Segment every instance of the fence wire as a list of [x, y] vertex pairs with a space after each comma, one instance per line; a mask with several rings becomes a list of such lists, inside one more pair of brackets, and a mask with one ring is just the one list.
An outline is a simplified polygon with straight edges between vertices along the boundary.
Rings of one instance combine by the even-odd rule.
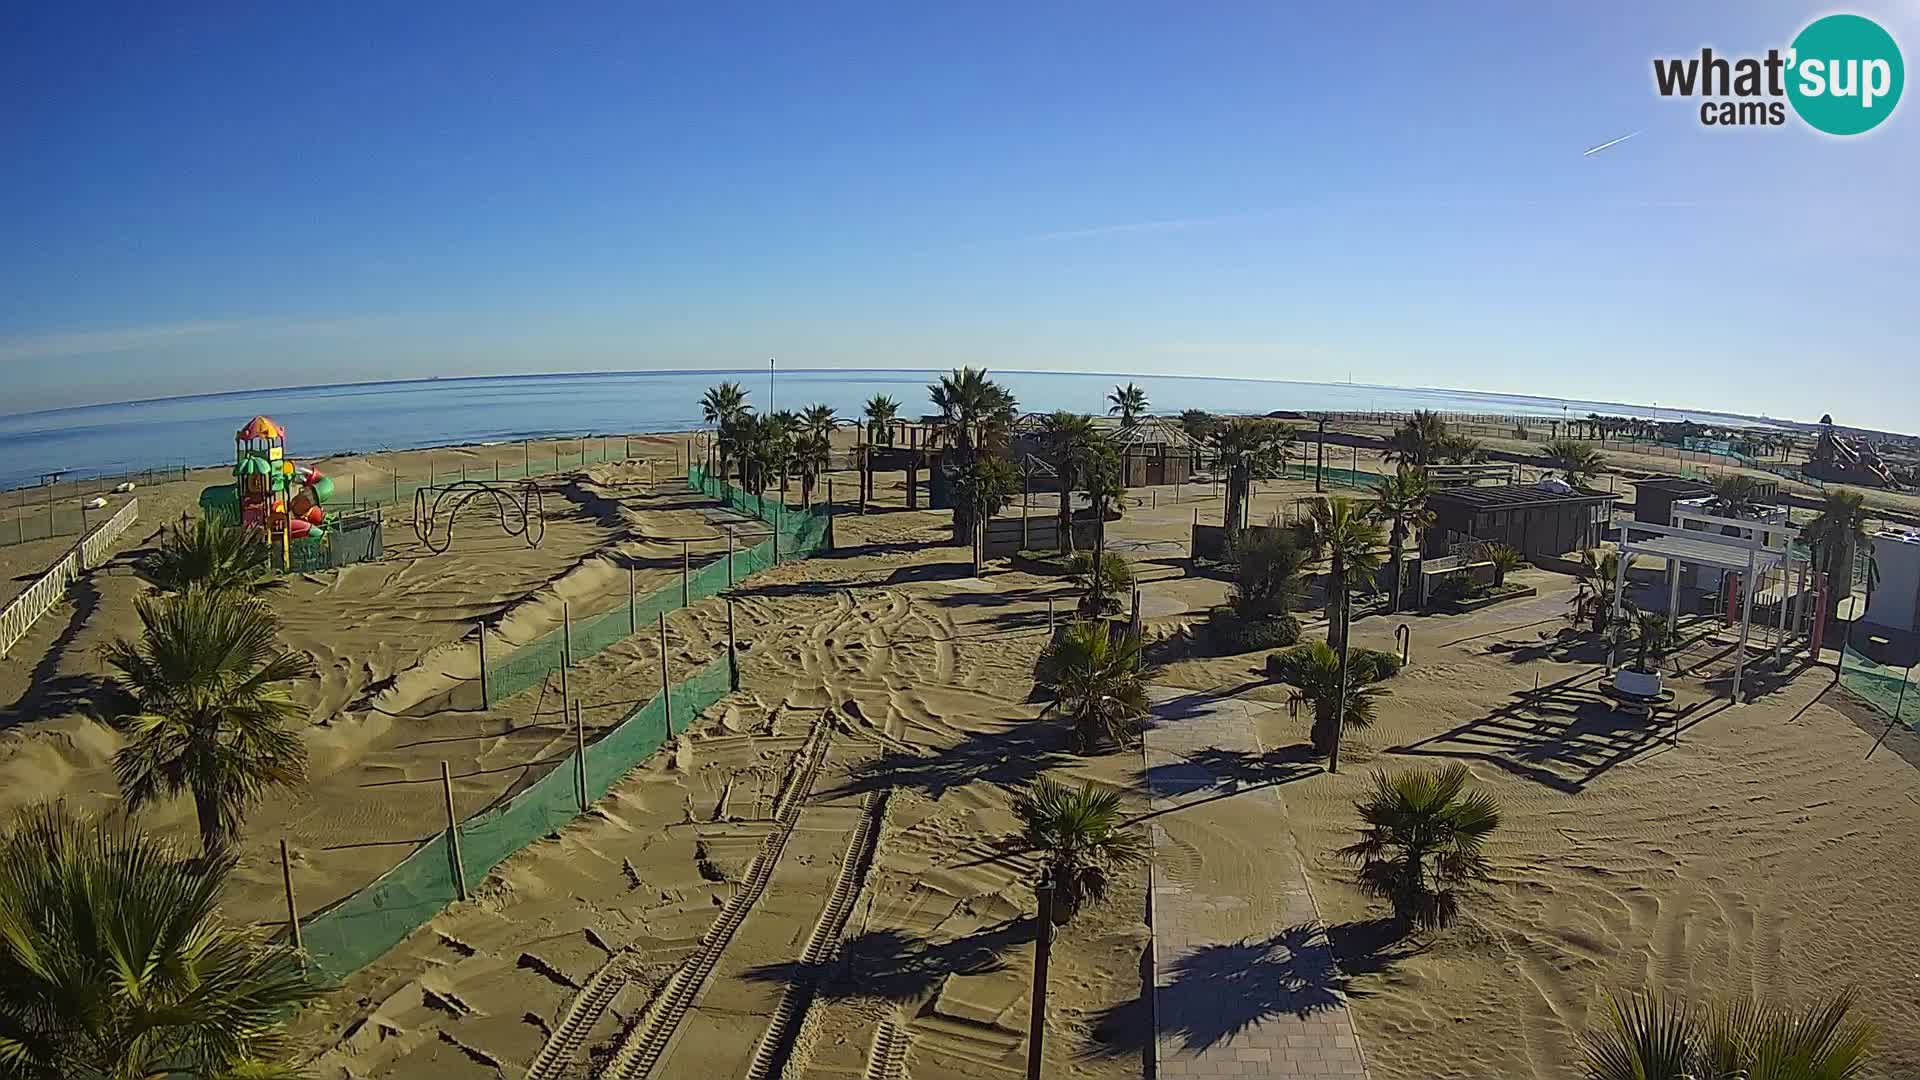
[[[460, 871], [469, 888], [477, 887], [500, 862], [537, 840], [559, 832], [595, 800], [607, 794], [629, 770], [662, 747], [671, 735], [685, 732], [699, 713], [729, 694], [734, 675], [725, 652], [691, 676], [654, 695], [585, 749], [584, 768], [577, 754], [569, 753], [543, 777], [505, 802], [457, 825]], [[314, 970], [325, 980], [340, 981], [392, 949], [458, 897], [453, 849], [444, 830], [371, 884], [302, 923], [302, 940]], [[790, 508], [727, 487], [695, 469], [688, 483], [723, 502], [762, 517], [779, 535], [780, 560], [811, 555], [826, 540], [828, 513]], [[656, 614], [680, 607], [680, 586], [678, 581], [646, 598], [574, 625], [574, 662], [604, 650], [635, 631], [647, 632]], [[489, 674], [489, 684], [498, 694], [534, 686], [562, 661], [565, 635], [551, 634], [511, 653]], [[689, 598], [696, 601], [722, 592], [730, 583], [724, 555], [689, 577]], [[774, 564], [774, 538], [734, 555], [735, 581]]]
[[1843, 644], [1840, 677], [1841, 687], [1868, 703], [1890, 720], [1897, 720], [1916, 730], [1920, 729], [1920, 687], [1908, 687], [1909, 675], [1907, 670], [1884, 666], [1854, 650], [1850, 644]]

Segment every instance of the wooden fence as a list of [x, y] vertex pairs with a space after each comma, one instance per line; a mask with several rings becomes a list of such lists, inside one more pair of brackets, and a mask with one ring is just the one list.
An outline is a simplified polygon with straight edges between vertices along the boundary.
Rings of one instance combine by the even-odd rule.
[[130, 499], [121, 509], [95, 528], [50, 568], [47, 573], [0, 611], [0, 657], [6, 656], [14, 645], [23, 638], [37, 619], [58, 604], [65, 594], [68, 586], [85, 572], [103, 563], [118, 539], [138, 517], [138, 499]]

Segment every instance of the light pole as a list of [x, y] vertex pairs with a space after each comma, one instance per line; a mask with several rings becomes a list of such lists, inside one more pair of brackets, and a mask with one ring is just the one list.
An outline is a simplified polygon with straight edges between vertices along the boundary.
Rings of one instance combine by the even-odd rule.
[[775, 381], [775, 357], [769, 355], [769, 416], [777, 412], [777, 403]]

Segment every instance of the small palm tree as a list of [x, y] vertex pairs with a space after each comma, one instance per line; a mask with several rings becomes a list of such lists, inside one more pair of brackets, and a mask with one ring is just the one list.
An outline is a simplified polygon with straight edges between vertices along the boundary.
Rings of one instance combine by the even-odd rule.
[[1276, 474], [1284, 464], [1286, 455], [1297, 439], [1292, 428], [1271, 419], [1236, 417], [1218, 426], [1213, 432], [1212, 446], [1219, 469], [1224, 472], [1226, 484], [1225, 521], [1229, 545], [1236, 543], [1238, 532], [1247, 526], [1253, 481]]
[[[876, 394], [867, 401], [863, 411], [867, 426], [867, 442], [870, 447], [874, 445], [892, 447], [894, 440], [893, 424], [898, 415], [900, 403], [889, 395]], [[870, 448], [864, 457], [862, 483], [863, 499], [871, 499], [873, 495], [873, 460]]]
[[1115, 872], [1143, 864], [1148, 854], [1144, 838], [1127, 824], [1118, 790], [1097, 788], [1089, 781], [1076, 790], [1042, 776], [1014, 799], [1013, 810], [1021, 825], [1020, 839], [1026, 847], [1038, 853], [1054, 886], [1053, 924], [1065, 926], [1086, 903], [1104, 900]]
[[1390, 435], [1382, 455], [1386, 461], [1422, 467], [1435, 462], [1448, 437], [1446, 423], [1436, 411], [1417, 410]]
[[1235, 577], [1229, 593], [1230, 604], [1243, 619], [1257, 620], [1289, 615], [1303, 592], [1301, 577], [1306, 561], [1306, 552], [1299, 547], [1293, 530], [1285, 526], [1276, 515], [1266, 528], [1241, 544], [1236, 554]]
[[[1594, 634], [1605, 633], [1611, 621], [1621, 569], [1619, 552], [1610, 548], [1599, 554], [1591, 549], [1583, 549], [1580, 553], [1576, 592], [1570, 603], [1568, 618], [1576, 627], [1583, 622], [1591, 622]], [[1623, 613], [1635, 610], [1631, 604], [1622, 603]], [[1629, 559], [1626, 570], [1633, 570], [1633, 561]]]
[[144, 564], [144, 575], [163, 592], [178, 592], [196, 584], [212, 589], [254, 594], [286, 588], [286, 579], [272, 568], [270, 546], [261, 530], [242, 528], [226, 514], [212, 513], [200, 515], [191, 522], [170, 526], [158, 547]]
[[1596, 449], [1570, 439], [1558, 439], [1544, 447], [1544, 455], [1551, 466], [1564, 475], [1568, 483], [1576, 488], [1584, 488], [1595, 479], [1605, 465], [1605, 457]]
[[1862, 550], [1871, 552], [1872, 542], [1866, 529], [1866, 511], [1863, 493], [1853, 489], [1841, 488], [1827, 492], [1821, 512], [1801, 527], [1801, 537], [1813, 551], [1815, 565], [1828, 576], [1828, 620], [1837, 617], [1840, 602], [1850, 593], [1856, 553]]
[[1403, 593], [1402, 572], [1402, 559], [1406, 543], [1412, 530], [1424, 530], [1433, 523], [1434, 515], [1426, 506], [1430, 490], [1425, 469], [1403, 462], [1392, 476], [1384, 478], [1375, 485], [1374, 515], [1390, 524], [1389, 541], [1389, 561], [1392, 571], [1392, 581], [1388, 613], [1396, 612]]
[[1635, 670], [1647, 674], [1658, 674], [1660, 664], [1672, 644], [1672, 632], [1668, 618], [1661, 614], [1637, 611], [1634, 615], [1635, 639], [1638, 652]]
[[1311, 741], [1316, 750], [1323, 755], [1334, 753], [1340, 729], [1362, 730], [1371, 726], [1376, 716], [1377, 700], [1389, 692], [1373, 684], [1379, 674], [1373, 662], [1366, 654], [1350, 658], [1343, 675], [1341, 658], [1337, 652], [1323, 642], [1311, 641], [1295, 648], [1283, 668], [1285, 680], [1294, 687], [1290, 698], [1312, 709]]
[[1509, 545], [1496, 543], [1488, 548], [1488, 558], [1492, 565], [1495, 587], [1503, 586], [1509, 573], [1525, 565], [1525, 557], [1518, 549]]
[[1149, 709], [1146, 685], [1150, 675], [1143, 662], [1141, 642], [1131, 634], [1116, 640], [1104, 620], [1076, 620], [1063, 631], [1058, 641], [1049, 647], [1041, 665], [1041, 685], [1054, 699], [1041, 714], [1058, 713], [1071, 723], [1075, 753], [1090, 754], [1104, 737], [1122, 747], [1134, 745], [1141, 718]]
[[1130, 382], [1122, 386], [1116, 386], [1108, 398], [1110, 405], [1107, 413], [1119, 416], [1123, 427], [1131, 428], [1150, 406], [1145, 390]]
[[1064, 552], [1072, 551], [1075, 544], [1072, 527], [1072, 505], [1074, 492], [1078, 490], [1078, 474], [1087, 464], [1097, 441], [1097, 434], [1090, 416], [1062, 411], [1057, 411], [1040, 418], [1038, 435], [1056, 473], [1059, 499], [1057, 515], [1058, 549]]
[[1713, 500], [1716, 508], [1721, 514], [1731, 517], [1741, 517], [1751, 515], [1759, 507], [1760, 491], [1759, 482], [1747, 474], [1729, 473], [1717, 478], [1713, 483]]
[[1489, 794], [1466, 791], [1470, 775], [1465, 765], [1456, 763], [1442, 770], [1414, 769], [1391, 775], [1374, 773], [1372, 793], [1355, 805], [1366, 825], [1359, 841], [1340, 850], [1341, 856], [1360, 867], [1360, 886], [1371, 895], [1391, 901], [1398, 919], [1421, 929], [1441, 929], [1454, 923], [1459, 909], [1458, 887], [1489, 876], [1490, 867], [1483, 852], [1484, 843], [1500, 823], [1500, 807]]
[[1876, 1036], [1870, 1024], [1848, 1018], [1858, 999], [1849, 990], [1800, 1010], [1741, 998], [1708, 1010], [1649, 993], [1609, 1001], [1606, 1028], [1582, 1037], [1585, 1074], [1590, 1080], [1850, 1080], [1863, 1075]]
[[295, 1077], [305, 1072], [282, 1061], [295, 1048], [281, 1027], [292, 1010], [319, 995], [290, 948], [265, 943], [250, 928], [221, 921], [217, 900], [233, 865], [231, 858], [191, 861], [169, 845], [119, 823], [95, 822], [75, 818], [60, 803], [23, 810], [0, 852], [0, 1029], [0, 1075], [21, 1080], [164, 1077], [239, 1078]]
[[730, 464], [738, 453], [738, 438], [728, 438], [728, 427], [750, 411], [746, 401], [748, 392], [737, 383], [728, 381], [708, 389], [702, 397], [701, 405], [704, 419], [716, 432], [715, 452], [719, 478], [724, 482], [728, 476]]
[[1328, 639], [1344, 653], [1352, 589], [1358, 588], [1370, 591], [1381, 562], [1380, 550], [1386, 539], [1385, 532], [1365, 505], [1345, 496], [1319, 497], [1309, 504], [1309, 540], [1314, 557], [1327, 557], [1331, 563], [1331, 586], [1327, 614], [1329, 621]]
[[823, 404], [815, 404], [804, 411], [799, 417], [798, 428], [793, 438], [793, 452], [794, 464], [800, 474], [803, 504], [811, 506], [813, 492], [818, 482], [820, 474], [831, 467], [832, 436], [837, 422], [834, 407]]
[[132, 711], [116, 720], [128, 740], [114, 757], [115, 773], [128, 807], [136, 809], [162, 796], [190, 790], [195, 802], [199, 830], [207, 856], [223, 854], [246, 811], [269, 787], [294, 785], [305, 780], [306, 750], [300, 737], [285, 726], [303, 714], [284, 685], [313, 673], [306, 656], [277, 649], [275, 622], [264, 601], [195, 587], [181, 594], [135, 602], [143, 633], [138, 644], [123, 638], [106, 645], [104, 655], [135, 703]]

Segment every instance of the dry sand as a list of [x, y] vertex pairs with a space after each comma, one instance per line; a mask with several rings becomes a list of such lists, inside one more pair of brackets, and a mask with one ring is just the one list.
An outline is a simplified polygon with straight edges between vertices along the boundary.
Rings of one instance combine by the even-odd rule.
[[[739, 1076], [771, 1028], [793, 1035], [788, 1075], [857, 1078], [890, 1041], [913, 1078], [1019, 1075], [1031, 960], [1031, 865], [994, 842], [1012, 828], [1011, 794], [1043, 770], [1084, 775], [1139, 795], [1138, 755], [1074, 759], [1029, 696], [1054, 581], [1001, 567], [983, 582], [966, 577], [964, 549], [941, 546], [945, 514], [903, 512], [899, 475], [880, 477], [881, 514], [841, 521], [842, 553], [779, 567], [740, 592], [745, 684], [672, 748], [634, 771], [583, 820], [504, 863], [470, 902], [454, 906], [299, 1020], [323, 1076], [403, 1077], [523, 1075], [556, 1030], [577, 1035], [549, 1075], [584, 1075], [622, 1047], [657, 1042], [657, 1076]], [[1882, 1039], [1870, 1076], [1920, 1076], [1919, 928], [1904, 916], [1920, 866], [1920, 817], [1912, 765], [1872, 743], [1822, 671], [1766, 682], [1755, 704], [1716, 709], [1698, 679], [1679, 687], [1692, 711], [1678, 748], [1598, 704], [1591, 657], [1545, 650], [1538, 635], [1558, 628], [1568, 579], [1527, 570], [1544, 595], [1467, 615], [1360, 619], [1356, 641], [1388, 649], [1398, 621], [1414, 628], [1414, 665], [1394, 681], [1377, 727], [1352, 742], [1341, 775], [1291, 769], [1280, 788], [1293, 836], [1250, 835], [1216, 813], [1205, 828], [1164, 820], [1190, 872], [1241, 875], [1257, 890], [1263, 851], [1297, 848], [1341, 955], [1369, 1065], [1377, 1078], [1566, 1076], [1607, 992], [1653, 986], [1701, 997], [1735, 990], [1794, 999], [1855, 985]], [[565, 743], [550, 697], [525, 693], [481, 717], [459, 699], [472, 668], [465, 619], [503, 612], [514, 636], [553, 626], [559, 597], [617, 594], [623, 557], [668, 580], [680, 537], [713, 529], [713, 516], [685, 496], [645, 497], [633, 466], [590, 468], [567, 497], [579, 514], [536, 555], [502, 549], [416, 557], [296, 583], [293, 597], [315, 613], [301, 646], [335, 661], [314, 685], [316, 783], [248, 822], [245, 867], [229, 906], [244, 917], [273, 917], [278, 869], [264, 854], [282, 831], [292, 834], [308, 907], [364, 882], [438, 825], [437, 761], [454, 759], [463, 815], [500, 796]], [[1470, 898], [1462, 925], [1426, 939], [1395, 942], [1334, 851], [1354, 835], [1353, 802], [1372, 769], [1460, 760], [1505, 804], [1493, 882]], [[1130, 879], [1066, 931], [1055, 951], [1047, 1076], [1141, 1076], [1144, 883]], [[1188, 575], [1183, 546], [1195, 510], [1218, 519], [1217, 488], [1141, 491], [1110, 539], [1137, 564], [1166, 685], [1286, 700], [1257, 670], [1260, 657], [1189, 657], [1184, 631], [1227, 592], [1223, 581]], [[9, 713], [0, 788], [10, 802], [61, 792], [108, 800], [113, 737], [68, 705]], [[49, 616], [37, 651], [53, 683], [98, 674], [81, 649], [123, 623], [136, 585], [123, 569], [102, 575], [86, 617]], [[642, 634], [575, 669], [590, 731], [615, 719], [658, 685], [658, 647]], [[668, 619], [674, 678], [708, 661], [724, 639], [724, 605], [713, 599]], [[1285, 509], [1310, 483], [1263, 484], [1254, 517]], [[804, 1019], [782, 1029], [781, 999], [795, 983], [818, 988]], [[1277, 709], [1259, 735], [1283, 753], [1306, 733]], [[0, 695], [49, 700], [37, 681], [9, 666]], [[825, 964], [809, 964], [809, 939], [844, 933], [847, 944]], [[702, 959], [701, 993], [675, 996], [672, 975]], [[675, 1024], [645, 1020], [655, 998], [688, 1006]], [[1543, 704], [1522, 707], [1536, 677], [1553, 691]], [[349, 625], [356, 589], [373, 632]]]

